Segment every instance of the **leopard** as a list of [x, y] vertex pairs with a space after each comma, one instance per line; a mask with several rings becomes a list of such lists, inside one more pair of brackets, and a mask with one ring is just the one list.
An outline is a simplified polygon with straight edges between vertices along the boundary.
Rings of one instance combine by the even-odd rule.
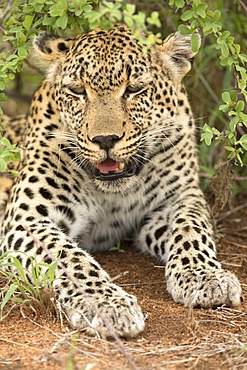
[[[161, 44], [144, 49], [125, 24], [117, 24], [109, 30], [97, 28], [81, 34], [74, 38], [66, 38], [41, 31], [34, 39], [33, 48], [37, 59], [45, 71], [44, 81], [34, 94], [28, 114], [18, 118], [5, 118], [5, 127], [17, 127], [21, 133], [22, 157], [18, 168], [19, 174], [10, 185], [2, 178], [2, 200], [1, 253], [12, 252], [27, 271], [31, 270], [31, 261], [34, 257], [45, 269], [56, 260], [57, 266], [53, 285], [57, 300], [66, 314], [72, 328], [94, 335], [109, 337], [116, 335], [128, 338], [136, 337], [145, 327], [145, 316], [136, 298], [114, 282], [93, 256], [98, 251], [106, 251], [122, 239], [131, 238], [135, 247], [148, 256], [156, 258], [165, 268], [166, 289], [176, 303], [189, 307], [212, 308], [223, 305], [231, 307], [239, 305], [242, 301], [241, 286], [235, 274], [223, 268], [218, 260], [211, 214], [204, 195], [200, 187], [196, 127], [183, 79], [191, 69], [196, 52], [191, 48], [191, 35], [183, 35], [177, 31], [164, 38]], [[198, 44], [201, 37], [197, 34]]]

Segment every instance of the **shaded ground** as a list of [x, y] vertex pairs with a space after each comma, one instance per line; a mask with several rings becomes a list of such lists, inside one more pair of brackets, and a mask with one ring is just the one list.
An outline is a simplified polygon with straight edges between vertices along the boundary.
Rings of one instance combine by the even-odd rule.
[[[118, 279], [118, 283], [124, 286], [126, 290], [136, 295], [146, 316], [146, 330], [135, 339], [121, 342], [107, 342], [101, 339], [89, 338], [82, 334], [73, 334], [69, 333], [65, 323], [61, 332], [60, 325], [42, 317], [37, 317], [35, 324], [21, 316], [19, 309], [14, 309], [4, 321], [0, 323], [0, 370], [39, 369], [58, 370], [62, 369], [95, 370], [115, 370], [140, 369], [144, 370], [159, 369], [203, 369], [207, 370], [216, 369], [247, 369], [247, 301], [235, 309], [221, 308], [214, 310], [195, 309], [191, 311], [175, 303], [166, 292], [164, 278], [164, 269], [157, 265], [156, 261], [128, 247], [124, 247], [125, 253], [115, 251], [97, 255], [96, 258], [112, 277], [128, 271], [125, 275]], [[218, 243], [218, 256], [224, 267], [236, 273], [240, 280], [243, 288], [243, 295], [247, 298], [247, 195], [240, 198], [237, 204], [231, 210], [220, 215], [222, 220], [219, 225], [219, 230], [223, 236]], [[31, 314], [26, 315], [32, 319]]]

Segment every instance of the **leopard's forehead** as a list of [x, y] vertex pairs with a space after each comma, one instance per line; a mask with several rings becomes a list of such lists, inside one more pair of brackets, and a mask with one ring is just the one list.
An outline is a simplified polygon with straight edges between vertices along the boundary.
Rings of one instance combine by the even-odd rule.
[[78, 36], [74, 41], [69, 54], [63, 66], [63, 70], [70, 78], [75, 79], [81, 78], [84, 83], [89, 83], [100, 89], [103, 83], [105, 88], [105, 82], [111, 86], [120, 86], [124, 81], [141, 76], [148, 78], [150, 67], [150, 58], [148, 52], [145, 56], [141, 47], [131, 35], [130, 31], [125, 26], [120, 26], [108, 31], [100, 29], [94, 30], [82, 35]]
[[100, 59], [104, 56], [106, 56], [108, 61], [114, 60], [117, 56], [122, 59], [125, 59], [127, 55], [132, 55], [131, 61], [137, 56], [139, 57], [143, 56], [142, 48], [138, 44], [132, 36], [128, 28], [123, 26], [120, 26], [113, 29], [109, 30], [96, 29], [84, 34], [78, 36], [74, 41], [74, 46], [72, 47], [72, 51], [75, 56], [78, 54], [85, 54], [90, 59], [91, 56], [97, 57]]

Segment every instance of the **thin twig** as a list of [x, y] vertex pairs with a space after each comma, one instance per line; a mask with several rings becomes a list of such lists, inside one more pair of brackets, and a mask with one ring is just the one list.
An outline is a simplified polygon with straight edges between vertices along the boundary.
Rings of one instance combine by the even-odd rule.
[[227, 243], [234, 245], [241, 248], [247, 249], [247, 246], [241, 244], [231, 241], [227, 240]]
[[[203, 178], [211, 180], [214, 178], [214, 175], [210, 175], [210, 174], [204, 172], [200, 172], [199, 175], [202, 179]], [[236, 176], [235, 175], [234, 180], [239, 181], [247, 181], [247, 176]]]
[[111, 279], [112, 282], [117, 280], [130, 273], [128, 272], [130, 271], [123, 271], [125, 272], [121, 272], [121, 273], [117, 275], [112, 278]]
[[243, 8], [246, 14], [247, 14], [247, 7], [242, 0], [237, 0]]
[[31, 348], [36, 350], [40, 350], [40, 348], [35, 347], [29, 345], [31, 344], [26, 344], [17, 342], [7, 339], [0, 337], [0, 341], [1, 341], [12, 344], [17, 345], [22, 347], [26, 347]]
[[129, 283], [123, 283], [118, 285], [122, 287], [125, 286], [137, 286], [150, 285], [154, 285], [159, 284], [157, 285], [163, 284], [165, 283], [165, 279], [162, 281], [147, 282], [143, 282]]
[[13, 0], [9, 0], [8, 3], [8, 4], [5, 10], [2, 14], [0, 18], [0, 25], [2, 25], [4, 21], [7, 14], [11, 8], [13, 3]]
[[217, 221], [219, 221], [226, 218], [227, 217], [233, 213], [238, 211], [242, 209], [247, 207], [247, 202], [234, 208], [228, 211], [222, 213], [218, 216], [216, 217]]

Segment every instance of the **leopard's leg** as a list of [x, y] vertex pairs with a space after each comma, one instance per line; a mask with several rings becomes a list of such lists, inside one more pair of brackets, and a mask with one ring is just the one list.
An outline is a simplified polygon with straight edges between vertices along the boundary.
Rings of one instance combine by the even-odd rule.
[[210, 221], [209, 211], [201, 191], [197, 186], [185, 189], [169, 204], [152, 213], [143, 226], [141, 231], [137, 239], [137, 243], [143, 251], [147, 251], [162, 260], [166, 265], [166, 271], [167, 289], [175, 301], [181, 303], [185, 306], [190, 306], [213, 307], [225, 304], [229, 306], [235, 306], [239, 304], [241, 300], [241, 288], [237, 277], [229, 271], [222, 269], [221, 265], [217, 259], [215, 244], [213, 238], [213, 230]]
[[[136, 335], [144, 329], [144, 317], [135, 297], [125, 292], [123, 289], [112, 283], [110, 277], [92, 257], [85, 251], [80, 248], [48, 218], [44, 218], [31, 222], [14, 222], [6, 233], [0, 245], [2, 252], [11, 251], [21, 262], [24, 268], [30, 271], [31, 267], [31, 262], [30, 258], [35, 257], [38, 262], [45, 262], [50, 263], [59, 260], [65, 268], [61, 267], [60, 262], [55, 272], [54, 286], [57, 297], [70, 320], [72, 326], [77, 329], [84, 330], [89, 334], [98, 333], [111, 337], [115, 334], [126, 337], [132, 337]], [[25, 215], [28, 217], [33, 219], [32, 215]], [[80, 284], [81, 288], [76, 285]]]

